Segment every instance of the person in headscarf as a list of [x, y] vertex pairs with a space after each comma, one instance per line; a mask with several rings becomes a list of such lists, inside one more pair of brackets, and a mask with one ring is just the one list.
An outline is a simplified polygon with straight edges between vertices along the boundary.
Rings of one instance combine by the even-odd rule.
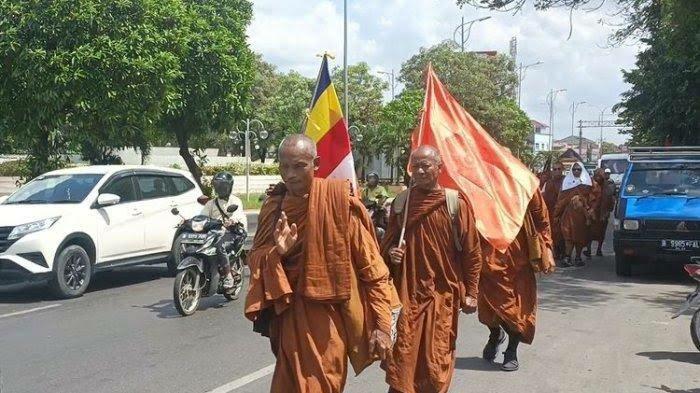
[[554, 258], [558, 260], [564, 258], [564, 242], [560, 226], [554, 216], [554, 212], [558, 198], [562, 188], [564, 178], [563, 171], [564, 167], [562, 163], [556, 160], [552, 165], [549, 180], [545, 183], [543, 191], [543, 197], [548, 211], [548, 215], [550, 219], [553, 245]]
[[591, 207], [594, 203], [592, 192], [592, 181], [590, 175], [580, 161], [573, 165], [569, 174], [564, 178], [561, 191], [558, 197], [553, 216], [560, 226], [565, 243], [565, 254], [562, 264], [565, 268], [572, 266], [571, 255], [575, 248], [575, 266], [584, 266], [581, 256], [583, 250], [590, 242], [590, 227], [592, 219]]
[[609, 217], [614, 207], [615, 199], [615, 185], [609, 179], [610, 170], [600, 168], [596, 170], [593, 179], [593, 193], [594, 205], [592, 206], [591, 237], [591, 243], [588, 250], [592, 250], [592, 241], [597, 241], [597, 246], [596, 256], [602, 256], [602, 246], [605, 238]]

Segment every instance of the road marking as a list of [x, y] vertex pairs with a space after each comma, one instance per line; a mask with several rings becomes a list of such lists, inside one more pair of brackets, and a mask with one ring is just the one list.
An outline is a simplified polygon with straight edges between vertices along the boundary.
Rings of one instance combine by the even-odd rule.
[[28, 314], [33, 312], [40, 311], [57, 307], [61, 306], [61, 304], [51, 304], [53, 305], [49, 305], [30, 309], [6, 314], [0, 315], [0, 319], [16, 316]]
[[232, 391], [264, 377], [268, 375], [273, 373], [275, 367], [275, 363], [270, 365], [252, 373], [228, 383], [206, 393], [228, 393]]

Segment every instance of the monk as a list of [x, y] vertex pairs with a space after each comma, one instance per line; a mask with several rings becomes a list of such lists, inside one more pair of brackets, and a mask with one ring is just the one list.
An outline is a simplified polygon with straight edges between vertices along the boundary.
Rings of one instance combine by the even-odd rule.
[[[482, 267], [478, 303], [478, 314], [480, 322], [488, 327], [490, 331], [489, 338], [483, 352], [483, 358], [491, 363], [495, 360], [500, 345], [505, 342], [506, 332], [508, 336], [508, 343], [501, 369], [505, 371], [515, 371], [519, 369], [517, 351], [519, 343], [532, 344], [535, 335], [537, 300], [536, 272], [550, 273], [554, 271], [553, 245], [547, 207], [540, 191], [537, 190], [530, 202], [521, 230], [515, 239], [504, 253], [498, 252], [483, 238], [481, 244], [485, 262]], [[529, 247], [537, 247], [541, 258], [535, 260]], [[537, 244], [529, 242], [529, 237], [537, 237]]]
[[565, 178], [555, 207], [554, 218], [559, 223], [565, 243], [565, 256], [562, 264], [565, 268], [572, 266], [571, 259], [571, 252], [576, 249], [575, 266], [584, 266], [581, 256], [584, 247], [588, 245], [590, 241], [591, 207], [593, 201], [591, 178], [582, 163], [578, 162], [572, 165], [571, 172]]
[[375, 359], [384, 359], [392, 352], [392, 289], [388, 269], [381, 256], [369, 216], [358, 198], [352, 196], [349, 181], [315, 179], [314, 174], [319, 162], [314, 141], [303, 135], [297, 134], [285, 138], [278, 149], [280, 171], [283, 182], [272, 190], [261, 210], [258, 229], [248, 259], [251, 275], [244, 315], [255, 322], [255, 330], [270, 337], [271, 348], [277, 358], [270, 393], [342, 393], [346, 380], [348, 359], [358, 373]]
[[543, 196], [551, 221], [551, 229], [554, 248], [554, 253], [555, 259], [559, 260], [563, 258], [565, 249], [564, 240], [562, 236], [560, 227], [554, 218], [554, 211], [562, 186], [564, 178], [563, 173], [563, 164], [557, 161], [553, 163], [549, 179], [544, 185]]
[[[615, 186], [613, 182], [609, 180], [610, 169], [598, 168], [594, 174], [593, 181], [594, 188], [593, 190], [594, 198], [593, 196], [594, 204], [592, 207], [591, 236], [591, 241], [597, 241], [597, 247], [596, 256], [603, 256], [602, 251], [602, 246], [605, 238], [610, 214], [614, 208], [615, 200]], [[591, 245], [589, 245], [589, 250], [592, 250]]]
[[[454, 191], [445, 189], [438, 185], [438, 177], [442, 169], [442, 160], [437, 150], [429, 146], [421, 146], [411, 154], [410, 163], [414, 184], [408, 197], [403, 196], [404, 206], [398, 206], [402, 198], [401, 193], [394, 201], [387, 231], [382, 244], [383, 255], [392, 265], [392, 274], [403, 308], [397, 327], [397, 339], [392, 355], [383, 364], [391, 393], [448, 393], [455, 364], [455, 346], [460, 308], [464, 313], [475, 313], [477, 302], [479, 274], [481, 270], [481, 252], [472, 208], [468, 201]], [[448, 192], [459, 207], [452, 218], [448, 207]], [[399, 244], [404, 214], [407, 218], [405, 241]]]

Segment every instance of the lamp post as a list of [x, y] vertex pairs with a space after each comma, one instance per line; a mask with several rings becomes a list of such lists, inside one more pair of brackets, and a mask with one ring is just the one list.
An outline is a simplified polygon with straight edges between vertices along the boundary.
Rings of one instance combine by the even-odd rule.
[[533, 63], [523, 66], [522, 62], [520, 63], [519, 68], [518, 92], [518, 106], [521, 107], [521, 90], [522, 82], [524, 79], [524, 74], [525, 72], [528, 68], [543, 64], [543, 62], [542, 61], [538, 61]]
[[576, 110], [577, 110], [580, 105], [587, 103], [586, 101], [581, 101], [577, 102], [573, 102], [571, 106], [571, 110], [572, 118], [571, 122], [572, 126], [571, 127], [572, 136], [574, 135], [575, 125], [575, 121], [574, 119]]
[[553, 149], [554, 119], [554, 102], [558, 93], [567, 91], [565, 89], [552, 89], [547, 96], [547, 101], [549, 105], [549, 125], [550, 129], [549, 146], [550, 151], [555, 150]]
[[[466, 22], [464, 20], [463, 16], [461, 20], [461, 24], [457, 26], [453, 34], [453, 41], [457, 44], [461, 46], [461, 52], [465, 52], [465, 46], [469, 39], [471, 33], [471, 29], [473, 24], [490, 19], [492, 17], [488, 16], [486, 17], [479, 18]], [[459, 43], [456, 36], [458, 31], [462, 30], [461, 31], [461, 35]], [[466, 37], [465, 36], [465, 26], [467, 26]]]
[[393, 68], [390, 73], [385, 71], [379, 71], [380, 74], [383, 74], [390, 78], [391, 90], [391, 95], [392, 101], [395, 97], [395, 76]]
[[[245, 119], [240, 121], [245, 125], [245, 130], [241, 131], [236, 125], [236, 131], [231, 132], [229, 136], [234, 142], [238, 142], [241, 138], [244, 140], [245, 158], [246, 195], [246, 200], [249, 200], [250, 190], [249, 192], [250, 178], [251, 148], [250, 145], [252, 139], [257, 141], [258, 139], [265, 140], [269, 137], [269, 133], [265, 129], [264, 125], [260, 120], [254, 119]], [[256, 123], [260, 128], [257, 133], [251, 129], [251, 125], [255, 125]], [[253, 138], [250, 138], [252, 134]]]
[[[352, 126], [348, 127], [348, 131], [350, 138], [352, 142], [360, 142], [362, 141], [364, 137], [362, 133], [360, 128], [356, 125], [350, 125]], [[360, 155], [360, 160], [362, 166], [361, 171], [364, 167], [364, 155]], [[362, 128], [363, 128], [367, 127], [363, 125]], [[353, 146], [354, 148], [354, 143]]]

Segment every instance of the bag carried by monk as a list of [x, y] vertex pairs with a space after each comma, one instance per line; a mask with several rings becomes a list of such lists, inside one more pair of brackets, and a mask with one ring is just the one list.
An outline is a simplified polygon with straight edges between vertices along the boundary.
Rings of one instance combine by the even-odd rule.
[[551, 249], [547, 247], [543, 247], [543, 242], [535, 225], [531, 212], [529, 210], [524, 217], [524, 228], [527, 240], [527, 244], [530, 264], [535, 272], [542, 272], [549, 273], [553, 271], [555, 266], [555, 260]]

